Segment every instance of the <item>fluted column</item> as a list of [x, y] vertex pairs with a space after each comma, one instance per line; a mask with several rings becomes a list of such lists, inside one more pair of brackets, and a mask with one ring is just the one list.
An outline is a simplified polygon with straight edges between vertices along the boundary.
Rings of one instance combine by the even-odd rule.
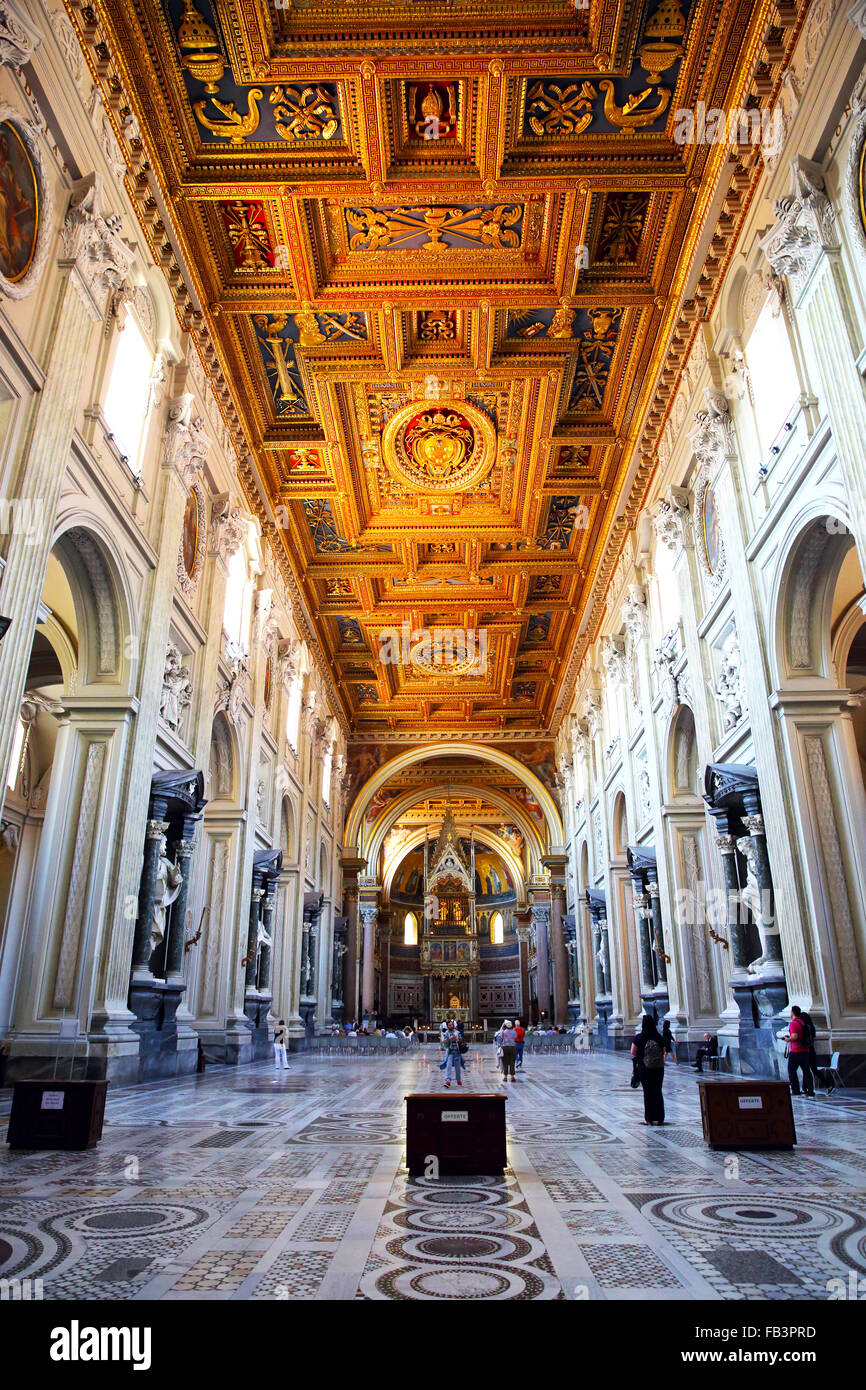
[[667, 980], [667, 967], [659, 886], [657, 881], [653, 876], [648, 876], [647, 887], [647, 893], [650, 900], [654, 953], [657, 958], [657, 973], [659, 982], [666, 986]]
[[549, 1018], [551, 1014], [550, 974], [548, 960], [550, 919], [551, 911], [549, 903], [531, 903], [531, 918], [535, 937], [536, 951], [537, 997], [539, 1015], [546, 1014]]
[[378, 914], [378, 903], [374, 900], [363, 900], [358, 904], [363, 926], [361, 1000], [361, 1013], [371, 1014], [374, 1006], [375, 978], [375, 939]]
[[[270, 879], [267, 886], [263, 900], [262, 922], [263, 930], [268, 937], [272, 939], [277, 886], [276, 879]], [[258, 973], [258, 988], [260, 993], [268, 993], [270, 988], [272, 948], [266, 940], [261, 942]]]
[[132, 979], [150, 980], [152, 976], [148, 966], [151, 953], [150, 937], [155, 895], [156, 877], [162, 839], [169, 827], [168, 823], [159, 819], [149, 819], [146, 826], [144, 859], [142, 867], [138, 903], [138, 914], [135, 927], [132, 957]]
[[725, 833], [716, 835], [716, 844], [722, 856], [723, 870], [726, 890], [727, 912], [727, 925], [731, 953], [732, 981], [748, 979], [748, 948], [745, 925], [740, 909], [740, 889], [736, 858], [736, 844], [734, 835]]
[[185, 925], [189, 888], [191, 860], [196, 842], [191, 838], [178, 841], [176, 847], [176, 859], [181, 872], [181, 884], [178, 896], [171, 908], [171, 913], [166, 932], [165, 953], [165, 980], [170, 983], [184, 983], [182, 970], [184, 953]]
[[550, 940], [553, 971], [553, 990], [554, 1016], [557, 1024], [564, 1024], [568, 1022], [569, 979], [568, 962], [563, 925], [566, 904], [564, 875], [567, 864], [567, 854], [545, 856], [542, 861], [551, 873], [551, 890]]
[[256, 886], [251, 889], [246, 954], [244, 958], [245, 964], [245, 990], [249, 992], [255, 989], [256, 981], [256, 967], [258, 932], [260, 916], [260, 906], [264, 891], [261, 886]]
[[784, 967], [780, 933], [775, 911], [772, 877], [767, 847], [764, 818], [758, 811], [742, 815], [743, 823], [751, 839], [755, 863], [755, 871], [760, 896], [759, 915], [759, 927], [765, 959], [761, 968], [761, 975], [784, 976]]
[[632, 901], [635, 912], [637, 933], [641, 963], [642, 983], [642, 992], [646, 994], [652, 991], [655, 979], [646, 917], [649, 900], [648, 896], [640, 887], [633, 890]]

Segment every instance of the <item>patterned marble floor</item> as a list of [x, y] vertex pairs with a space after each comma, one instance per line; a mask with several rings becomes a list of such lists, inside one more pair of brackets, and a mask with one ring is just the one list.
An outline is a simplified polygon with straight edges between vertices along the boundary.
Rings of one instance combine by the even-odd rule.
[[[827, 1300], [833, 1281], [866, 1274], [866, 1100], [850, 1094], [794, 1103], [800, 1143], [793, 1153], [723, 1154], [708, 1150], [701, 1136], [697, 1090], [691, 1071], [673, 1068], [666, 1078], [667, 1127], [642, 1129], [640, 1093], [628, 1089], [629, 1063], [621, 1057], [528, 1058], [525, 1072], [508, 1091], [509, 1168], [502, 1179], [409, 1180], [403, 1167], [403, 1095], [442, 1084], [434, 1048], [408, 1058], [292, 1059], [291, 1071], [274, 1076], [272, 1066], [219, 1070], [176, 1084], [158, 1084], [110, 1093], [103, 1141], [82, 1154], [0, 1152], [0, 1278], [42, 1279], [43, 1298], [211, 1300], [252, 1299], [484, 1300], [641, 1299], [661, 1285], [676, 1299]], [[498, 1085], [491, 1049], [480, 1049], [466, 1080], [466, 1090], [488, 1091]], [[0, 1115], [9, 1114], [9, 1092], [0, 1094]]]

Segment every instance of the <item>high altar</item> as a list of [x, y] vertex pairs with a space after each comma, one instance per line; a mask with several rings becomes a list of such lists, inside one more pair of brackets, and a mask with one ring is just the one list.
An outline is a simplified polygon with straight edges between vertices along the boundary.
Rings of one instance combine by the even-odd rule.
[[470, 842], [470, 859], [467, 864], [461, 845], [450, 806], [446, 813], [432, 856], [424, 843], [424, 899], [423, 932], [420, 948], [420, 961], [424, 987], [424, 1016], [439, 1022], [451, 1015], [470, 1023], [478, 1019], [478, 978], [480, 967], [479, 945], [476, 930], [475, 859], [474, 833]]

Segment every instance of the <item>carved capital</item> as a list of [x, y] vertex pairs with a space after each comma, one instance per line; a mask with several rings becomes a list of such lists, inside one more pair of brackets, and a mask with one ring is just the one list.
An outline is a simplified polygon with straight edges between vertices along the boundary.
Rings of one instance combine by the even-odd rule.
[[790, 192], [775, 203], [776, 225], [761, 239], [760, 246], [770, 265], [777, 274], [789, 276], [796, 290], [802, 288], [823, 252], [838, 249], [838, 243], [833, 234], [835, 213], [826, 195], [823, 170], [812, 161], [799, 156], [790, 162], [791, 177]]
[[695, 412], [695, 428], [689, 433], [689, 441], [700, 466], [713, 470], [734, 454], [733, 424], [729, 413], [727, 400], [723, 393], [713, 388], [707, 388], [705, 394], [706, 409]]
[[103, 214], [101, 178], [94, 172], [73, 186], [61, 234], [63, 250], [62, 265], [71, 269], [77, 277], [76, 283], [85, 296], [92, 316], [96, 321], [104, 317], [113, 298], [124, 290], [135, 255], [134, 249], [120, 236], [121, 219], [117, 214]]
[[658, 500], [652, 519], [657, 538], [673, 553], [677, 555], [684, 546], [688, 533], [688, 497], [684, 489], [670, 488], [666, 497]]
[[212, 442], [205, 429], [201, 417], [193, 413], [194, 399], [192, 393], [183, 393], [173, 403], [169, 410], [163, 445], [163, 457], [166, 465], [175, 467], [187, 488], [191, 487], [200, 477]]
[[216, 496], [213, 500], [211, 512], [210, 535], [210, 549], [218, 558], [223, 565], [227, 565], [231, 557], [241, 546], [246, 536], [248, 523], [231, 493], [224, 493]]
[[621, 619], [633, 643], [644, 637], [648, 629], [648, 614], [645, 591], [640, 585], [631, 584], [621, 609]]
[[628, 661], [625, 648], [625, 642], [620, 636], [602, 637], [601, 648], [601, 656], [607, 679], [612, 687], [618, 687], [626, 682], [628, 675]]
[[25, 7], [14, 0], [3, 0], [0, 4], [0, 64], [11, 67], [16, 72], [32, 59], [33, 53], [42, 41], [42, 34], [31, 22], [27, 15]]

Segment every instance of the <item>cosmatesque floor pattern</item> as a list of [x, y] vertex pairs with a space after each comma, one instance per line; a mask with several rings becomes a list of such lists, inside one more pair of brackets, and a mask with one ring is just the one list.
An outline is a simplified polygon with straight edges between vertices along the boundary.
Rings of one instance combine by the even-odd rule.
[[[404, 1166], [403, 1095], [441, 1086], [436, 1049], [420, 1048], [410, 1058], [291, 1058], [291, 1070], [274, 1074], [272, 1066], [215, 1070], [189, 1080], [110, 1092], [103, 1140], [94, 1150], [68, 1153], [0, 1151], [0, 1279], [41, 1279], [43, 1298], [211, 1300], [242, 1299], [490, 1300], [640, 1299], [663, 1286], [676, 1299], [824, 1300], [853, 1271], [866, 1276], [866, 1101], [848, 1094], [794, 1101], [799, 1143], [793, 1152], [727, 1154], [710, 1151], [702, 1139], [695, 1077], [686, 1067], [669, 1069], [665, 1084], [668, 1125], [643, 1129], [640, 1093], [629, 1090], [629, 1061], [613, 1056], [531, 1057], [507, 1095], [509, 1166], [502, 1178], [408, 1179]], [[473, 1056], [464, 1090], [489, 1091], [499, 1085], [491, 1048]], [[3, 1092], [0, 1115], [9, 1115], [9, 1092]]]

